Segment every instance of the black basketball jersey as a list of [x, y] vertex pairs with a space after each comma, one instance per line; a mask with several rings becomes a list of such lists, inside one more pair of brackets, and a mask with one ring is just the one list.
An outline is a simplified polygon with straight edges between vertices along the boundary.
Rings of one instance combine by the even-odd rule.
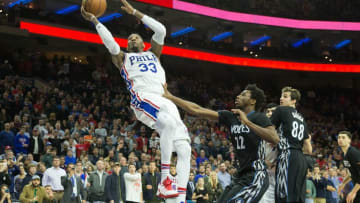
[[297, 149], [302, 150], [304, 140], [308, 138], [308, 132], [307, 125], [303, 117], [295, 108], [287, 106], [278, 106], [271, 116], [271, 122], [275, 125], [279, 135], [280, 139], [278, 146], [280, 150], [291, 149]]
[[[219, 111], [219, 123], [226, 126], [230, 132], [230, 138], [236, 152], [236, 158], [238, 162], [238, 174], [241, 174], [242, 171], [255, 170], [263, 170], [266, 168], [264, 163], [265, 157], [265, 142], [257, 135], [247, 126], [242, 124], [235, 114], [229, 111]], [[272, 125], [269, 119], [262, 113], [256, 112], [254, 111], [248, 114], [248, 119], [252, 122], [262, 127], [267, 127]]]
[[344, 166], [349, 169], [350, 173], [351, 173], [351, 177], [355, 185], [356, 183], [359, 184], [360, 184], [360, 150], [359, 150], [354, 147], [350, 146], [345, 156], [344, 157]]

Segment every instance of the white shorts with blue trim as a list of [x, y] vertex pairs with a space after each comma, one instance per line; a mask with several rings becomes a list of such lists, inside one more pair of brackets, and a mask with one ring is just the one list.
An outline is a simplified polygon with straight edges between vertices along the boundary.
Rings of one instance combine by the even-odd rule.
[[[173, 118], [178, 125], [183, 128], [187, 131], [187, 129], [181, 119], [180, 114], [175, 104], [171, 101], [165, 98], [160, 95], [149, 93], [139, 93], [131, 92], [131, 107], [134, 112], [137, 119], [149, 127], [156, 130], [160, 130], [156, 124], [158, 120], [158, 116], [159, 112], [164, 113], [170, 115], [169, 117]], [[175, 140], [184, 139], [191, 141], [187, 133], [175, 133], [170, 137]]]

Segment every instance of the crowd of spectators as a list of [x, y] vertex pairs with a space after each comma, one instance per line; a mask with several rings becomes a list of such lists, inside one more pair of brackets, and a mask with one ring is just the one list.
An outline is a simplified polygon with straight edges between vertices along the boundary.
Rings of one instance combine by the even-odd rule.
[[[53, 202], [59, 200], [63, 202], [81, 201], [78, 198], [92, 202], [97, 201], [103, 202], [111, 200], [161, 202], [155, 195], [158, 181], [160, 160], [159, 135], [136, 120], [129, 107], [129, 96], [117, 70], [108, 62], [90, 60], [88, 65], [74, 63], [71, 58], [56, 56], [50, 59], [41, 53], [21, 50], [10, 52], [4, 52], [0, 58], [0, 152], [1, 156], [0, 167], [0, 201], [11, 199], [23, 201]], [[304, 114], [313, 135], [313, 156], [317, 163], [314, 172], [309, 173], [309, 178], [315, 185], [309, 194], [309, 198], [316, 193], [321, 198], [329, 191], [324, 183], [328, 176], [341, 182], [348, 171], [343, 168], [341, 152], [336, 144], [337, 134], [340, 130], [347, 129], [353, 133], [353, 145], [359, 148], [360, 110], [360, 96], [341, 90], [315, 90], [307, 89], [302, 91], [303, 97], [299, 110]], [[183, 119], [189, 130], [192, 149], [191, 171], [187, 197], [198, 202], [213, 202], [231, 181], [231, 175], [237, 171], [234, 165], [236, 157], [229, 136], [228, 130], [215, 122], [199, 119], [183, 113]], [[198, 78], [171, 76], [169, 80], [169, 89], [175, 94], [215, 110], [232, 108], [234, 99], [241, 89], [240, 85], [229, 84], [225, 81], [217, 87]], [[277, 102], [276, 92], [264, 88], [269, 101]], [[171, 173], [176, 177], [176, 168], [172, 167]], [[43, 185], [36, 192], [37, 185]]]

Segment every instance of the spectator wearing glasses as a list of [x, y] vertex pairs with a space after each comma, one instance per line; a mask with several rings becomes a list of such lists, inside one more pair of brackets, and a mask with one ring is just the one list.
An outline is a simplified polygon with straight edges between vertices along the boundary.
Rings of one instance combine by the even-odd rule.
[[75, 173], [75, 165], [71, 163], [67, 165], [67, 175], [61, 177], [61, 183], [64, 188], [64, 195], [61, 201], [61, 203], [86, 203], [86, 194], [81, 178], [76, 176]]

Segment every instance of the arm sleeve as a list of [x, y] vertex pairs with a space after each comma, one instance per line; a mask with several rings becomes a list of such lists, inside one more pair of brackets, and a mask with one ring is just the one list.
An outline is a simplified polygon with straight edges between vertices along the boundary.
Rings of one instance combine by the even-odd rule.
[[96, 29], [105, 46], [109, 51], [112, 55], [118, 55], [120, 52], [120, 46], [118, 45], [110, 32], [103, 24], [99, 23], [96, 25]]
[[67, 180], [67, 176], [61, 176], [61, 183], [64, 188], [65, 189], [67, 185], [66, 184]]
[[153, 40], [160, 45], [163, 45], [164, 43], [164, 39], [166, 35], [166, 30], [165, 26], [161, 23], [150, 17], [146, 15], [144, 15], [144, 17], [140, 20], [154, 31], [154, 35], [152, 37]]
[[132, 175], [129, 173], [125, 173], [124, 176], [125, 180], [134, 181], [136, 181], [138, 179], [137, 175]]

